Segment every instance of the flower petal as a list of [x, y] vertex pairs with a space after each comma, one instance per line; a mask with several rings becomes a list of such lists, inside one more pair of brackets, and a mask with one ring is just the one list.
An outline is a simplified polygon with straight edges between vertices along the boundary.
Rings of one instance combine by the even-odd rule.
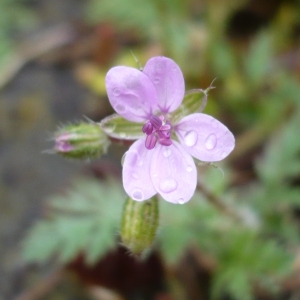
[[178, 139], [186, 151], [196, 158], [202, 161], [210, 161], [208, 162], [223, 160], [234, 148], [235, 144], [235, 140], [233, 135], [226, 126], [214, 118], [208, 115], [200, 113], [196, 113], [185, 117], [176, 125], [175, 129]]
[[124, 160], [123, 169], [123, 185], [126, 192], [132, 199], [139, 201], [147, 200], [157, 193], [152, 183], [150, 176], [150, 165], [152, 161], [153, 150], [148, 150], [145, 146], [145, 138], [142, 138], [133, 143], [127, 152]]
[[175, 111], [179, 106], [183, 100], [185, 89], [184, 77], [178, 65], [172, 60], [168, 58], [164, 57], [152, 57], [146, 64], [143, 71], [151, 80], [154, 84], [156, 88], [158, 97], [158, 105], [162, 113], [166, 113]]
[[173, 144], [169, 146], [165, 146], [158, 144], [156, 145], [152, 159], [152, 163], [150, 167], [150, 171], [153, 184], [158, 193], [167, 201], [176, 204], [182, 204], [190, 200], [195, 191], [197, 178], [197, 174], [195, 164], [192, 158], [183, 148], [180, 144], [173, 140]]
[[117, 66], [109, 70], [106, 76], [106, 85], [108, 97], [111, 104], [117, 113], [128, 120], [136, 122], [141, 122], [149, 119], [153, 112], [157, 107], [157, 92], [151, 80], [142, 72], [133, 68], [121, 66]]

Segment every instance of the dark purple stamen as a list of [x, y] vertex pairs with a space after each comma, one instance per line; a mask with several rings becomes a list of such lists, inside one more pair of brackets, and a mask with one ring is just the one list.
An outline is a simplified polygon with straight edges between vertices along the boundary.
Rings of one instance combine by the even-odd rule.
[[172, 127], [169, 121], [164, 122], [164, 116], [160, 116], [160, 117], [153, 115], [152, 115], [149, 120], [145, 123], [142, 129], [143, 133], [147, 135], [145, 143], [146, 148], [149, 150], [153, 149], [158, 141], [161, 145], [168, 146], [172, 145], [172, 140], [170, 139], [171, 135], [171, 131]]
[[145, 123], [142, 129], [143, 133], [147, 133], [145, 134], [149, 135], [153, 132], [153, 128], [154, 129], [152, 124], [148, 121], [149, 122]]
[[149, 135], [148, 135], [146, 139], [145, 144], [146, 148], [149, 150], [153, 149], [155, 146], [157, 141], [157, 137], [153, 134]]
[[157, 130], [157, 136], [158, 134], [159, 138], [168, 139], [170, 139], [171, 134], [170, 131], [163, 130], [159, 130], [158, 132]]
[[159, 117], [152, 115], [150, 118], [150, 122], [156, 130], [159, 130], [162, 125], [162, 121]]
[[170, 146], [172, 144], [172, 140], [170, 139], [159, 139], [159, 143], [162, 145], [166, 146]]

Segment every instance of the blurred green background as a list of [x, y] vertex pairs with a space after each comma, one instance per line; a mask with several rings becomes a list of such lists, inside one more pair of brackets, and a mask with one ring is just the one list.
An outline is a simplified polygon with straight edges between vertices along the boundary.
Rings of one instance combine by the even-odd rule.
[[[175, 300], [244, 299], [300, 299], [299, 229], [300, 205], [300, 77], [300, 2], [296, 0], [105, 0], [0, 0], [0, 208], [0, 299], [30, 300], [34, 299]], [[220, 120], [236, 135], [236, 148], [228, 158], [216, 166], [198, 164], [199, 190], [187, 205], [177, 206], [160, 201], [160, 225], [155, 244], [145, 260], [137, 260], [119, 245], [118, 236], [122, 207], [125, 197], [121, 183], [121, 158], [128, 146], [121, 143], [112, 145], [108, 155], [89, 161], [66, 160], [50, 153], [54, 143], [53, 134], [60, 125], [88, 118], [97, 121], [112, 113], [105, 91], [104, 78], [110, 67], [117, 65], [137, 66], [131, 51], [143, 66], [150, 57], [163, 54], [176, 61], [184, 73], [187, 90], [194, 88], [207, 88], [215, 78], [205, 111]]]

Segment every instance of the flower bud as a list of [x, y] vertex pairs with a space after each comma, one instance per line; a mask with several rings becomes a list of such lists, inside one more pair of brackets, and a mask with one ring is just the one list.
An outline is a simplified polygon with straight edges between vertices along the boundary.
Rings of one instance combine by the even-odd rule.
[[123, 244], [135, 254], [140, 255], [148, 248], [152, 245], [157, 231], [159, 214], [158, 201], [156, 197], [153, 197], [148, 200], [140, 202], [134, 200], [130, 198], [127, 199], [124, 206], [123, 211], [121, 226], [121, 237]]
[[90, 123], [80, 122], [82, 123], [63, 126], [55, 135], [55, 144], [54, 151], [57, 153], [70, 158], [93, 158], [98, 157], [106, 153], [109, 145], [109, 141], [106, 134], [104, 133], [99, 124], [91, 122]]

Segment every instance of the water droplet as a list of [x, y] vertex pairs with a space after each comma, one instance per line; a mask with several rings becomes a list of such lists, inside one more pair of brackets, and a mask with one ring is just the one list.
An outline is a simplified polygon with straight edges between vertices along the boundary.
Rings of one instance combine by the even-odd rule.
[[143, 165], [143, 161], [140, 159], [137, 163], [138, 166], [142, 166]]
[[134, 172], [133, 174], [132, 172], [132, 176], [134, 179], [138, 179], [139, 178], [138, 174]]
[[120, 138], [125, 138], [126, 137], [126, 133], [122, 132], [119, 133]]
[[118, 113], [118, 111], [121, 112], [125, 112], [126, 111], [126, 107], [125, 106], [121, 104], [117, 104], [115, 107], [115, 109]]
[[115, 129], [116, 128], [115, 124], [108, 124], [110, 123], [104, 125], [104, 127], [106, 132], [108, 133], [112, 133]]
[[215, 134], [212, 134], [208, 135], [205, 141], [205, 145], [206, 149], [210, 150], [214, 149], [217, 143], [217, 136]]
[[211, 125], [215, 128], [219, 127], [218, 126], [218, 121], [214, 119], [211, 120]]
[[196, 118], [195, 121], [197, 124], [199, 122], [199, 118]]
[[154, 178], [158, 176], [158, 174], [157, 173], [153, 173], [152, 176], [153, 178], [154, 176]]
[[179, 198], [178, 201], [179, 204], [184, 204], [185, 202], [186, 201], [182, 198]]
[[193, 169], [193, 167], [189, 165], [186, 167], [186, 171], [189, 172], [191, 172]]
[[160, 190], [165, 193], [169, 193], [175, 190], [176, 189], [178, 184], [177, 183], [175, 179], [171, 178], [167, 178], [163, 180], [160, 184]]
[[157, 62], [155, 65], [155, 71], [158, 73], [162, 71], [162, 68], [163, 66], [161, 62]]
[[163, 152], [163, 156], [167, 158], [171, 155], [171, 150], [167, 148], [167, 150], [166, 148]]
[[143, 192], [139, 189], [135, 189], [137, 190], [134, 190], [132, 194], [132, 198], [135, 200], [140, 201], [144, 200], [144, 196]]
[[160, 82], [160, 78], [159, 77], [155, 77], [157, 78], [154, 78], [153, 82], [156, 84], [158, 84]]
[[224, 151], [221, 155], [221, 158], [225, 158], [227, 155], [226, 151], [225, 153]]
[[123, 168], [125, 158], [127, 154], [127, 152], [125, 152], [122, 157], [121, 160], [121, 164]]
[[120, 90], [118, 88], [114, 88], [113, 91], [113, 95], [117, 97], [118, 96], [121, 94]]
[[198, 139], [198, 136], [196, 131], [192, 130], [186, 133], [184, 137], [184, 141], [187, 146], [191, 147], [195, 145]]

